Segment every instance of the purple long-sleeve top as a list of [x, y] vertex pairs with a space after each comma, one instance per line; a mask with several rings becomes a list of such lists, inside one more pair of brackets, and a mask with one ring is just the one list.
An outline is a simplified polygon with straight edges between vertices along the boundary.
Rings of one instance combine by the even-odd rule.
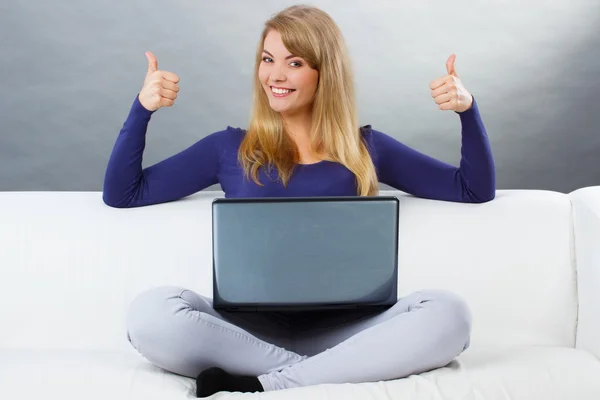
[[[297, 165], [287, 186], [261, 172], [259, 176], [262, 186], [247, 178], [238, 161], [237, 152], [246, 130], [228, 126], [223, 130], [209, 134], [184, 150], [149, 167], [141, 168], [147, 128], [154, 112], [143, 107], [136, 96], [126, 120], [118, 136], [106, 170], [103, 191], [103, 200], [109, 206], [121, 208], [136, 207], [172, 201], [188, 196], [215, 184], [219, 184], [227, 197], [295, 197], [318, 196], [357, 196], [357, 181], [352, 172], [339, 163], [328, 161]], [[488, 137], [474, 98], [472, 108], [458, 114], [462, 128], [461, 160], [459, 167], [452, 166], [412, 149], [394, 138], [372, 128], [369, 124], [360, 128], [373, 161], [379, 181], [394, 188], [419, 197], [446, 201], [479, 203], [492, 200], [495, 196], [495, 168]]]

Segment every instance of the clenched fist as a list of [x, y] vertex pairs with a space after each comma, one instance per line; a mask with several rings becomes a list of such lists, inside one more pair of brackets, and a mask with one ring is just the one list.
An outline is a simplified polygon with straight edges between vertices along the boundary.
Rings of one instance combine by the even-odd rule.
[[150, 111], [155, 111], [162, 107], [169, 107], [173, 105], [179, 91], [179, 78], [176, 74], [166, 71], [162, 71], [158, 70], [158, 62], [154, 55], [150, 52], [145, 53], [148, 60], [148, 68], [144, 83], [139, 95], [139, 100], [143, 107]]
[[463, 85], [456, 71], [454, 66], [456, 55], [452, 54], [448, 59], [446, 63], [447, 75], [436, 79], [430, 85], [431, 95], [440, 110], [451, 110], [459, 113], [468, 110], [472, 106], [473, 100], [472, 96]]

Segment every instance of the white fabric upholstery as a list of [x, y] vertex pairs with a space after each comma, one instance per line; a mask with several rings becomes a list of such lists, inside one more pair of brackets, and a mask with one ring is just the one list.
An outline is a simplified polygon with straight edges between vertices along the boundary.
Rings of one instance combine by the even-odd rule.
[[[495, 200], [484, 204], [462, 204], [419, 199], [394, 191], [381, 192], [400, 197], [399, 284], [400, 296], [422, 288], [443, 288], [455, 291], [467, 299], [473, 311], [472, 347], [447, 368], [391, 382], [354, 385], [325, 385], [259, 395], [253, 398], [313, 398], [317, 399], [350, 398], [360, 394], [370, 398], [461, 399], [600, 399], [600, 305], [600, 249], [592, 243], [600, 243], [600, 187], [583, 189], [571, 194], [530, 190], [499, 191]], [[211, 201], [222, 192], [202, 192], [180, 201], [135, 209], [115, 209], [104, 205], [99, 192], [0, 192], [0, 241], [2, 245], [0, 287], [0, 398], [38, 398], [43, 396], [64, 398], [161, 399], [192, 397], [192, 380], [165, 373], [149, 365], [128, 345], [123, 323], [128, 303], [141, 291], [157, 285], [182, 285], [205, 295], [212, 296], [211, 243]]]
[[432, 201], [402, 196], [400, 216], [399, 263], [400, 269], [399, 285], [403, 293], [427, 287], [450, 289], [465, 297], [473, 312], [473, 345], [524, 345], [528, 344], [574, 346], [577, 313], [576, 285], [571, 246], [571, 212], [568, 197], [557, 193], [537, 191], [508, 191], [499, 193], [494, 201], [483, 204], [464, 204]]

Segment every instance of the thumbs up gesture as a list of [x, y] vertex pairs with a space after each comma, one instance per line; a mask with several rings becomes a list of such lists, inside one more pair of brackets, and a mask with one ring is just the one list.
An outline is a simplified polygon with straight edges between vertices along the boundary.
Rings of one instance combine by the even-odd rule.
[[179, 91], [179, 78], [176, 74], [166, 71], [158, 70], [158, 63], [156, 57], [150, 52], [145, 53], [148, 63], [148, 68], [142, 88], [138, 96], [142, 106], [150, 111], [155, 111], [162, 107], [169, 107], [173, 105]]
[[471, 108], [473, 101], [473, 97], [466, 89], [459, 78], [454, 66], [456, 55], [452, 54], [448, 59], [446, 63], [447, 75], [436, 79], [430, 83], [431, 94], [435, 102], [440, 110], [450, 110], [458, 112], [463, 112]]

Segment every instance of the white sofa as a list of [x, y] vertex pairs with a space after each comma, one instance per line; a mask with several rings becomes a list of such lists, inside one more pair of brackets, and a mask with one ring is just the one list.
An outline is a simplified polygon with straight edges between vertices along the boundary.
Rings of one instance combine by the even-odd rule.
[[[345, 399], [526, 400], [545, 399], [600, 400], [600, 186], [581, 189], [569, 194], [530, 190], [499, 191], [495, 200], [484, 204], [463, 204], [425, 200], [392, 191], [381, 192], [400, 197], [399, 287], [400, 296], [421, 288], [447, 288], [465, 297], [472, 307], [474, 319], [471, 347], [447, 367], [399, 380], [377, 383], [324, 385], [257, 394], [216, 394], [214, 398], [297, 399]], [[1, 257], [0, 294], [0, 399], [109, 399], [181, 399], [194, 397], [195, 381], [162, 371], [146, 362], [127, 342], [123, 316], [130, 301], [143, 290], [158, 285], [181, 285], [211, 296], [211, 200], [222, 192], [202, 192], [179, 201], [134, 209], [114, 209], [103, 204], [100, 192], [0, 192], [0, 235]]]

